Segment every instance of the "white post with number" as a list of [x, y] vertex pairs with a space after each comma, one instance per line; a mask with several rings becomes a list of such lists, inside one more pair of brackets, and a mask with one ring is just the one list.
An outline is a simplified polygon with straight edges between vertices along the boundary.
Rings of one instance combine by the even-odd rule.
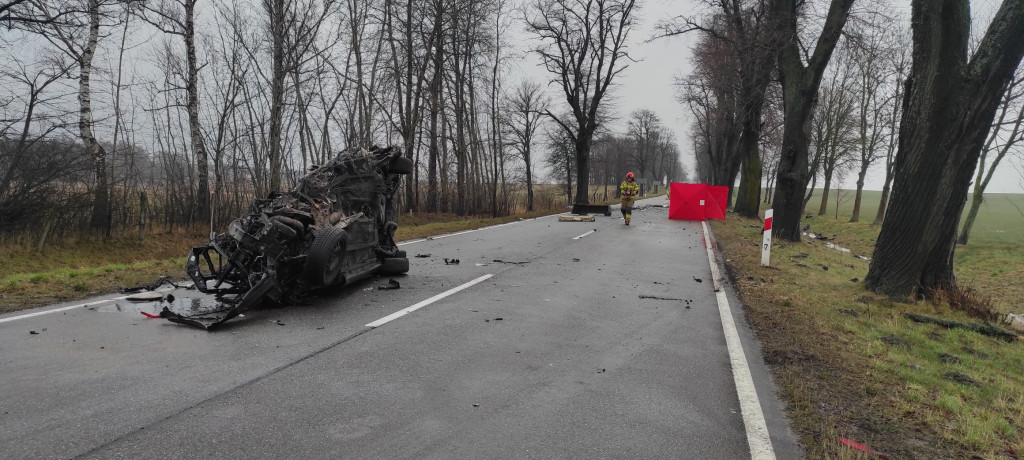
[[770, 265], [771, 240], [772, 232], [773, 209], [769, 209], [765, 211], [762, 246], [762, 252], [761, 265], [766, 267]]

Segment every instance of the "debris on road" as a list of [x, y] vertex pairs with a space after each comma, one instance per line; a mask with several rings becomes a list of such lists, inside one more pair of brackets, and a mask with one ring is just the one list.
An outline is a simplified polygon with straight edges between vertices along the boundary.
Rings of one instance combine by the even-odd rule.
[[391, 290], [400, 289], [400, 284], [397, 280], [393, 279], [389, 279], [387, 283], [382, 285], [378, 286], [378, 290]]
[[143, 302], [158, 301], [164, 299], [164, 294], [160, 292], [150, 291], [146, 292], [140, 292], [136, 294], [132, 294], [124, 299], [135, 302]]
[[160, 318], [160, 316], [156, 314], [153, 314], [145, 312], [140, 312], [142, 315], [150, 319], [155, 319]]
[[461, 262], [460, 261], [459, 259], [452, 259], [444, 258], [444, 263], [447, 265], [457, 265]]
[[658, 300], [679, 301], [683, 301], [683, 299], [678, 298], [664, 297], [648, 295], [639, 295], [640, 300], [641, 299], [651, 299]]
[[694, 281], [698, 283], [702, 283], [702, 279], [691, 275]]
[[596, 222], [596, 216], [592, 215], [560, 215], [558, 219], [559, 222]]
[[431, 257], [431, 254], [427, 253], [428, 254], [416, 254], [415, 257], [418, 258], [427, 258]]
[[192, 288], [188, 286], [182, 286], [177, 284], [167, 276], [160, 276], [156, 282], [152, 284], [121, 289], [119, 293], [126, 294], [137, 293], [145, 291], [153, 291], [165, 284], [168, 284], [175, 288], [180, 288], [184, 287], [190, 289]]
[[34, 330], [31, 330], [29, 331], [30, 335], [39, 335], [39, 332], [38, 332]]
[[519, 265], [523, 265], [529, 263], [528, 261], [507, 261], [500, 259], [494, 259], [493, 262], [496, 263], [510, 264]]

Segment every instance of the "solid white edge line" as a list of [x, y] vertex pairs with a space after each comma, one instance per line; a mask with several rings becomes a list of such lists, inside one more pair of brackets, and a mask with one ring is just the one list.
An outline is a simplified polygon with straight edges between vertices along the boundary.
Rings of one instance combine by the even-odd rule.
[[[0, 318], [0, 323], [7, 322], [34, 317], [59, 312], [85, 307], [91, 306], [114, 301], [127, 299], [130, 295], [121, 296], [79, 304], [38, 312], [4, 318]], [[166, 292], [171, 289], [158, 289], [153, 292]]]
[[469, 282], [434, 296], [387, 316], [365, 325], [365, 327], [374, 328], [378, 327], [433, 303], [444, 298], [473, 286], [494, 276], [493, 274], [487, 274]]
[[580, 235], [573, 238], [571, 239], [575, 240], [578, 240], [583, 238], [593, 233], [595, 233], [595, 230], [592, 230]]
[[749, 446], [752, 459], [775, 460], [775, 455], [769, 433], [748, 365], [725, 292], [721, 285], [720, 274], [714, 254], [706, 222], [701, 221], [713, 282], [730, 360]]
[[58, 308], [44, 311], [27, 314], [5, 318], [0, 318], [0, 323], [8, 322], [38, 316], [84, 307], [90, 306], [123, 299], [123, 298], [117, 298], [107, 299]]

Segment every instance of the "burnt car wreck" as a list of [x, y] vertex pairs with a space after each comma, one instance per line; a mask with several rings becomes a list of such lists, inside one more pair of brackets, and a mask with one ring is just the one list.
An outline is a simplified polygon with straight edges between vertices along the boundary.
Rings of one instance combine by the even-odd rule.
[[159, 316], [174, 322], [209, 329], [213, 329], [244, 312], [266, 305], [284, 305], [301, 301], [311, 290], [348, 284], [368, 276], [401, 274], [409, 271], [409, 262], [404, 251], [398, 249], [393, 237], [397, 228], [394, 198], [402, 176], [411, 173], [413, 166], [398, 147], [347, 149], [325, 164], [315, 167], [289, 192], [272, 194], [269, 198], [254, 200], [247, 214], [233, 221], [225, 234], [217, 234], [206, 244], [192, 248], [184, 268], [199, 292], [215, 297], [218, 308], [207, 312], [179, 313], [164, 307]]

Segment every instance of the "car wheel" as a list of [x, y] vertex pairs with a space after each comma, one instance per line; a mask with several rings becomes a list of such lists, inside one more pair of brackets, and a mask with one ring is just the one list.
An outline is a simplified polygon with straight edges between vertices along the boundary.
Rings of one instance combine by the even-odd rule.
[[403, 257], [397, 258], [384, 258], [380, 272], [383, 275], [393, 275], [404, 274], [408, 272], [410, 267], [408, 258]]
[[408, 158], [399, 156], [393, 159], [388, 169], [389, 173], [396, 174], [412, 174], [414, 166], [412, 161]]
[[318, 286], [328, 286], [335, 282], [342, 271], [343, 260], [345, 255], [347, 235], [345, 231], [336, 227], [325, 227], [317, 234], [307, 254], [304, 271], [305, 278], [311, 283]]

